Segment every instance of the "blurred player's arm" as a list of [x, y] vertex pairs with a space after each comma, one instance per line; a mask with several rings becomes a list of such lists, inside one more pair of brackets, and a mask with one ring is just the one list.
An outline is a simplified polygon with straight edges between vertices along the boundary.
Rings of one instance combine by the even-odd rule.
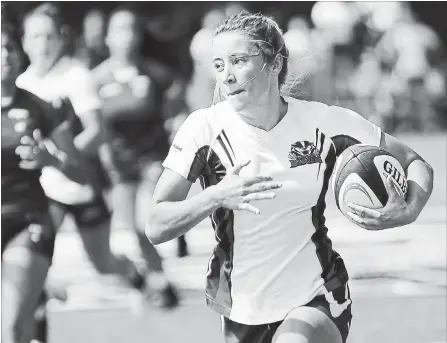
[[48, 164], [56, 168], [73, 181], [82, 184], [86, 184], [88, 180], [85, 170], [85, 162], [73, 142], [74, 138], [72, 132], [72, 122], [70, 116], [73, 114], [64, 106], [62, 101], [55, 101], [52, 106], [43, 102], [40, 103], [42, 107], [42, 113], [39, 132], [33, 132], [33, 138], [36, 144], [45, 152], [49, 154]]
[[162, 113], [165, 120], [172, 118], [186, 110], [186, 103], [185, 98], [187, 81], [177, 72], [171, 69], [167, 66], [155, 60], [149, 60], [148, 65], [151, 70], [151, 74], [155, 77], [163, 92], [163, 96]]
[[79, 67], [80, 68], [75, 69], [71, 82], [74, 82], [69, 98], [77, 115], [82, 123], [83, 131], [76, 136], [74, 140], [74, 143], [77, 149], [88, 154], [96, 154], [102, 143], [105, 142], [106, 138], [105, 126], [100, 112], [101, 102], [97, 93], [97, 89], [93, 77], [87, 69]]
[[81, 151], [90, 154], [96, 154], [101, 144], [105, 141], [105, 137], [104, 126], [102, 123], [101, 116], [99, 110], [81, 113], [79, 117], [84, 127], [84, 130], [74, 138], [74, 143], [77, 148]]
[[89, 179], [86, 174], [85, 162], [80, 155], [73, 142], [74, 137], [71, 133], [71, 127], [69, 122], [66, 121], [61, 124], [50, 134], [49, 138], [44, 140], [44, 143], [47, 149], [56, 159], [53, 166], [62, 172], [66, 176], [73, 181], [82, 184], [87, 184]]

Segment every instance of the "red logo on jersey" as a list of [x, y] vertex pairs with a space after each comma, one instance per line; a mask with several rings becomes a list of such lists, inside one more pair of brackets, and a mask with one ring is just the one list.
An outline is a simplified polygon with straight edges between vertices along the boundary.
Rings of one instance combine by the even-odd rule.
[[309, 164], [318, 163], [322, 163], [320, 153], [314, 144], [308, 141], [300, 141], [291, 145], [291, 150], [289, 153], [288, 157], [291, 164], [291, 168], [293, 168], [304, 165]]

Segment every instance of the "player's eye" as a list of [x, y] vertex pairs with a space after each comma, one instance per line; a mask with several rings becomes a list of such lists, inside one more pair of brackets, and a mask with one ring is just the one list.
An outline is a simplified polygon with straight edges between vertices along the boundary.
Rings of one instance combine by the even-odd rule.
[[236, 66], [241, 66], [245, 64], [247, 62], [248, 58], [246, 57], [233, 57], [232, 60], [232, 64]]
[[219, 72], [222, 72], [224, 69], [224, 64], [221, 62], [218, 62], [214, 63], [214, 69]]

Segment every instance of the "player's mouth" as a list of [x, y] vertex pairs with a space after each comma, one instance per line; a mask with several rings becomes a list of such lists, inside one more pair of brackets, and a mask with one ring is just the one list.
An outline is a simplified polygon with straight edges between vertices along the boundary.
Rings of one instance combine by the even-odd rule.
[[232, 92], [231, 92], [227, 95], [232, 96], [242, 93], [244, 90], [242, 89], [238, 89], [240, 90], [236, 90]]

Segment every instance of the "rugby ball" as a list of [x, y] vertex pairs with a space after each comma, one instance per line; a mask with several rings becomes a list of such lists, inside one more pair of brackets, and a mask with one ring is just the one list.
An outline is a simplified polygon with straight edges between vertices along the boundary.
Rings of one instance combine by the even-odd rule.
[[399, 195], [405, 199], [407, 191], [407, 181], [403, 168], [396, 158], [389, 152], [385, 149], [369, 145], [357, 144], [349, 147], [337, 158], [332, 177], [332, 189], [336, 204], [340, 211], [349, 219], [347, 212], [349, 209], [348, 204], [352, 203], [371, 208], [381, 208], [385, 206], [388, 200], [388, 195], [386, 183], [388, 175], [391, 175], [393, 183]]

